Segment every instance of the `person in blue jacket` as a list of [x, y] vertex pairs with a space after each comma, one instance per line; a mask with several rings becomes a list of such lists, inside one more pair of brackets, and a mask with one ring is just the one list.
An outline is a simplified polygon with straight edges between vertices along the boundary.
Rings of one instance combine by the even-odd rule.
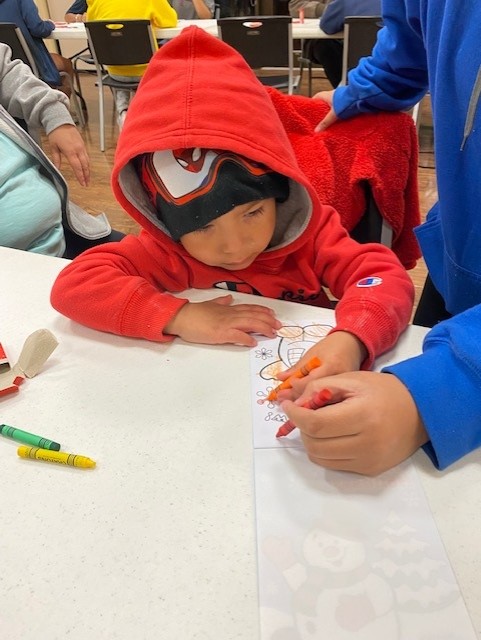
[[[381, 0], [331, 0], [325, 8], [319, 23], [321, 30], [330, 35], [343, 31], [345, 18], [349, 16], [377, 16], [381, 14]], [[326, 76], [334, 88], [340, 84], [342, 76], [343, 50], [343, 40], [322, 38], [308, 41], [307, 56], [314, 62], [323, 66]]]
[[315, 390], [326, 386], [333, 391], [335, 404], [313, 412], [286, 401], [283, 409], [301, 430], [310, 459], [326, 467], [373, 475], [396, 465], [422, 446], [437, 468], [443, 469], [481, 445], [481, 121], [481, 49], [479, 42], [481, 7], [479, 0], [465, 0], [460, 11], [459, 0], [383, 0], [383, 26], [372, 54], [349, 73], [348, 85], [316, 95], [331, 103], [332, 109], [316, 130], [323, 130], [338, 119], [383, 110], [406, 110], [418, 102], [429, 88], [431, 94], [434, 128], [438, 200], [428, 214], [426, 222], [416, 230], [435, 293], [441, 297], [446, 309], [424, 340], [422, 354], [386, 368], [380, 373], [359, 372], [313, 381], [298, 398], [297, 405], [307, 400]]
[[16, 24], [20, 29], [29, 47], [37, 65], [41, 79], [52, 87], [61, 89], [69, 96], [70, 90], [67, 85], [63, 82], [59, 72], [67, 72], [73, 81], [73, 71], [71, 61], [57, 53], [50, 53], [42, 39], [50, 35], [55, 28], [54, 22], [50, 20], [43, 20], [40, 16], [34, 0], [0, 0], [0, 22], [8, 22]]
[[67, 10], [65, 16], [65, 21], [69, 23], [74, 22], [85, 22], [86, 18], [86, 13], [88, 8], [86, 0], [75, 0], [71, 6]]

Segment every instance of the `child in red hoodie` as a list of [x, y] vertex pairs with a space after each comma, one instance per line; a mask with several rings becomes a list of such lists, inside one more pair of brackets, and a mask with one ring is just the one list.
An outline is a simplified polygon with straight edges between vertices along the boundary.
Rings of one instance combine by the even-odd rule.
[[335, 210], [320, 203], [313, 188], [299, 168], [288, 137], [266, 91], [239, 54], [225, 43], [193, 26], [162, 47], [153, 58], [133, 100], [117, 148], [112, 179], [114, 194], [125, 209], [143, 228], [140, 235], [84, 252], [62, 271], [54, 285], [50, 301], [57, 310], [76, 321], [99, 330], [156, 341], [169, 341], [178, 336], [190, 343], [256, 345], [254, 333], [272, 337], [281, 325], [267, 304], [234, 304], [230, 294], [199, 303], [171, 295], [192, 288], [235, 291], [328, 307], [330, 303], [323, 287], [328, 288], [339, 301], [336, 307], [336, 328], [302, 359], [318, 355], [323, 363], [315, 377], [370, 367], [375, 357], [392, 346], [409, 321], [413, 300], [413, 284], [394, 254], [379, 244], [358, 244], [347, 235]]

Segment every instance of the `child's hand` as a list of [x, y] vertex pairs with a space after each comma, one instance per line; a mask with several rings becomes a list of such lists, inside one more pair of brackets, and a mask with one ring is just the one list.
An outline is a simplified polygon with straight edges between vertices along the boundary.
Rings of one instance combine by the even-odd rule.
[[337, 331], [330, 334], [316, 344], [306, 352], [296, 365], [278, 375], [279, 380], [283, 381], [292, 376], [295, 372], [316, 355], [321, 361], [321, 365], [310, 372], [306, 377], [293, 380], [292, 389], [279, 392], [279, 400], [293, 399], [302, 394], [308, 383], [316, 379], [332, 375], [358, 370], [367, 356], [367, 352], [362, 342], [354, 335], [344, 331]]
[[[310, 460], [326, 468], [353, 472], [368, 475], [376, 475], [395, 466], [411, 455], [429, 439], [414, 401], [408, 390], [396, 376], [390, 374], [359, 371], [326, 378], [311, 383], [295, 404], [289, 401], [283, 403], [282, 408], [293, 423], [300, 429], [303, 442]], [[329, 389], [333, 395], [329, 404], [315, 411], [300, 407], [322, 388]]]
[[315, 127], [315, 132], [319, 132], [323, 131], [333, 124], [338, 119], [333, 107], [333, 102], [334, 90], [329, 91], [323, 91], [316, 93], [313, 97], [313, 99], [320, 99], [324, 101], [330, 105], [331, 109], [321, 122]]
[[90, 178], [90, 160], [82, 136], [73, 124], [65, 124], [56, 128], [49, 133], [48, 139], [52, 161], [59, 171], [61, 168], [61, 158], [64, 156], [72, 168], [79, 183], [83, 186], [88, 186]]
[[186, 303], [164, 329], [165, 333], [180, 336], [184, 341], [206, 344], [235, 344], [245, 346], [256, 346], [257, 342], [251, 333], [256, 333], [271, 338], [276, 335], [276, 330], [282, 326], [281, 322], [277, 320], [272, 309], [261, 305], [247, 304], [232, 305], [233, 298], [230, 294], [210, 300], [198, 303]]

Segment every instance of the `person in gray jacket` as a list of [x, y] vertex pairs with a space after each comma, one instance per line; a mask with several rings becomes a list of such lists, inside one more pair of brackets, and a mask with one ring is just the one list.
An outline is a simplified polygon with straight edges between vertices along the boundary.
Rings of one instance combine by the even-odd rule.
[[202, 19], [210, 19], [214, 17], [215, 4], [214, 0], [169, 0], [170, 4], [175, 10], [179, 19], [185, 20]]
[[[67, 160], [80, 184], [87, 187], [89, 180], [89, 158], [82, 138], [75, 126], [68, 109], [68, 99], [62, 92], [55, 90], [34, 76], [30, 68], [19, 60], [12, 60], [10, 47], [0, 42], [0, 245], [55, 256], [72, 257], [87, 248], [101, 242], [120, 239], [123, 234], [112, 231], [105, 215], [92, 216], [69, 200], [67, 183], [60, 172], [62, 156]], [[24, 121], [30, 130], [42, 127], [48, 138], [52, 162], [21, 125], [19, 121]]]
[[303, 9], [305, 18], [319, 18], [323, 13], [330, 0], [289, 0], [288, 7], [289, 15], [294, 18], [299, 18], [299, 10]]

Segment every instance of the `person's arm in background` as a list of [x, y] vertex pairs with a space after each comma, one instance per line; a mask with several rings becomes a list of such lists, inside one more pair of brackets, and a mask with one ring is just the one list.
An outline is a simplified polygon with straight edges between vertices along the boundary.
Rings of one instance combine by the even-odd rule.
[[320, 26], [321, 30], [328, 34], [333, 34], [342, 31], [344, 26], [344, 20], [346, 15], [345, 0], [331, 0], [323, 12], [320, 22]]
[[12, 60], [10, 49], [5, 45], [0, 44], [0, 103], [12, 117], [25, 119], [28, 127], [43, 127], [48, 137], [51, 150], [52, 160], [56, 166], [60, 169], [61, 155], [65, 157], [74, 171], [77, 179], [81, 185], [86, 186], [89, 181], [89, 160], [83, 140], [74, 124], [68, 108], [68, 99], [64, 93], [53, 89], [41, 80], [34, 76], [30, 68], [19, 60]]
[[304, 9], [304, 18], [316, 18], [322, 15], [326, 7], [331, 2], [328, 0], [290, 0], [288, 4], [289, 13], [291, 17], [298, 18], [300, 8]]
[[193, 5], [199, 19], [212, 19], [214, 12], [214, 2], [211, 2], [211, 0], [192, 0]]
[[371, 56], [362, 59], [358, 66], [350, 72], [347, 86], [338, 87], [334, 92], [320, 92], [313, 97], [323, 99], [332, 104], [332, 110], [320, 124], [316, 130], [322, 130], [334, 122], [336, 118], [346, 119], [354, 115], [382, 110], [391, 111], [401, 111], [409, 109], [418, 102], [426, 93], [428, 86], [427, 63], [421, 30], [419, 11], [415, 12], [417, 4], [399, 0], [385, 0], [382, 5], [384, 26], [379, 32], [377, 41]]
[[65, 19], [66, 23], [81, 22], [85, 21], [86, 17], [87, 8], [87, 4], [86, 0], [76, 0], [68, 9], [65, 15]]
[[49, 36], [55, 28], [54, 22], [50, 20], [42, 20], [39, 14], [38, 9], [33, 0], [21, 0], [19, 4], [22, 16], [29, 31], [33, 37], [41, 38], [45, 38]]

